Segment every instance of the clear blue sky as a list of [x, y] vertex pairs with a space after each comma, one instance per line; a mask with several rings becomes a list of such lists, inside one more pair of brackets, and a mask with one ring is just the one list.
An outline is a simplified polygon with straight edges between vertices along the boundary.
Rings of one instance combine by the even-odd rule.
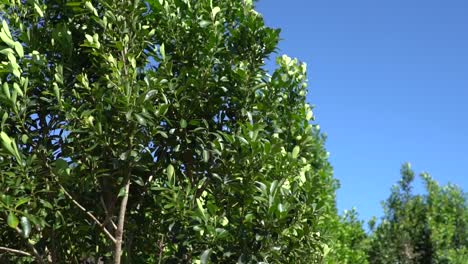
[[[315, 106], [316, 119], [328, 137], [327, 147], [336, 176], [342, 183], [337, 195], [339, 211], [356, 206], [362, 218], [367, 220], [373, 215], [380, 216], [382, 212], [380, 202], [388, 197], [391, 187], [399, 178], [400, 165], [406, 161], [411, 162], [416, 172], [427, 171], [440, 183], [453, 182], [468, 192], [468, 0], [294, 0], [282, 1], [262, 0], [257, 5], [257, 9], [265, 18], [267, 25], [282, 28], [281, 52], [308, 63], [309, 94], [308, 101]], [[415, 189], [421, 192], [421, 185]]]

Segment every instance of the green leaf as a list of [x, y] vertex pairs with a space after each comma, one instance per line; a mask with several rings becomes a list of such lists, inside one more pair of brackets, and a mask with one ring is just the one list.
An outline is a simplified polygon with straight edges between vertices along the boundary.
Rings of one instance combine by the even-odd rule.
[[158, 92], [158, 90], [152, 90], [148, 91], [146, 95], [144, 100], [146, 101], [154, 97]]
[[60, 105], [62, 104], [61, 95], [61, 93], [57, 83], [55, 81], [52, 86], [53, 86], [53, 90], [58, 103]]
[[13, 53], [9, 53], [7, 56], [11, 64], [15, 66], [12, 67], [19, 67], [17, 66], [17, 62], [16, 58]]
[[14, 47], [15, 43], [4, 31], [5, 30], [1, 30], [0, 33], [0, 39], [6, 44], [10, 47], [12, 48]]
[[55, 162], [55, 167], [60, 170], [65, 170], [69, 168], [68, 162], [66, 160], [62, 159], [57, 159]]
[[80, 1], [67, 1], [66, 4], [66, 6], [71, 7], [78, 7], [82, 6], [82, 2]]
[[15, 77], [20, 78], [21, 73], [20, 72], [18, 68], [14, 68], [12, 72]]
[[203, 158], [204, 162], [208, 162], [209, 160], [210, 155], [208, 150], [204, 149], [203, 152]]
[[63, 85], [63, 69], [62, 65], [57, 65], [56, 72], [54, 75], [55, 79], [59, 84]]
[[212, 14], [212, 19], [215, 19], [216, 15], [220, 12], [220, 8], [217, 6], [212, 9], [212, 13], [211, 16]]
[[29, 220], [24, 216], [22, 216], [20, 221], [22, 232], [22, 234], [24, 238], [28, 238], [31, 232], [31, 226]]
[[20, 198], [17, 202], [16, 201], [15, 208], [17, 208], [23, 204], [28, 203], [31, 199], [26, 197], [22, 197], [24, 198]]
[[298, 157], [299, 151], [300, 153], [300, 148], [299, 146], [295, 146], [293, 149], [292, 154], [292, 158], [297, 159]]
[[140, 115], [135, 113], [134, 116], [135, 116], [138, 123], [143, 126], [146, 126], [146, 120]]
[[85, 34], [85, 37], [87, 41], [91, 44], [93, 43], [93, 37], [91, 35], [87, 34]]
[[239, 136], [237, 137], [242, 144], [249, 144], [247, 140], [243, 137], [241, 136]]
[[158, 114], [164, 116], [167, 112], [169, 108], [170, 105], [168, 104], [163, 104], [159, 106], [158, 110]]
[[169, 179], [169, 181], [172, 181], [172, 179], [174, 175], [174, 166], [171, 164], [169, 164], [166, 169], [166, 173]]
[[164, 62], [166, 59], [165, 46], [163, 42], [160, 46], [159, 50], [162, 58]]
[[187, 121], [185, 119], [181, 119], [180, 122], [180, 127], [184, 129], [185, 128], [187, 127]]
[[12, 37], [11, 32], [10, 32], [8, 24], [7, 25], [6, 20], [2, 20], [2, 28], [6, 35], [11, 39]]
[[271, 143], [269, 141], [265, 141], [264, 144], [264, 152], [265, 154], [269, 154], [271, 150]]
[[91, 3], [92, 2], [86, 1], [85, 3], [85, 7], [92, 12], [94, 12], [92, 13], [96, 16], [98, 16], [97, 10], [94, 7]]
[[16, 107], [17, 97], [18, 93], [17, 90], [13, 90], [11, 98], [11, 101], [14, 107]]
[[212, 250], [213, 249], [209, 249], [205, 250], [201, 255], [200, 258], [200, 263], [202, 264], [206, 264], [210, 263], [209, 257], [210, 257]]
[[96, 32], [93, 36], [93, 42], [95, 46], [95, 47], [99, 49], [101, 45], [99, 41], [99, 36]]
[[16, 52], [20, 58], [24, 57], [24, 52], [22, 44], [20, 42], [16, 42], [14, 43], [14, 47], [16, 51]]
[[121, 187], [123, 188], [120, 188], [118, 195], [118, 197], [122, 197], [126, 195], [126, 192], [125, 187]]
[[7, 119], [8, 119], [8, 114], [9, 113], [5, 112], [2, 117], [1, 126], [0, 124], [0, 129], [3, 130], [5, 124]]
[[12, 212], [10, 212], [7, 218], [7, 222], [8, 226], [14, 229], [16, 229], [19, 223], [19, 221], [16, 215]]
[[133, 69], [136, 69], [137, 65], [136, 64], [136, 59], [133, 57], [129, 57], [129, 60]]
[[323, 247], [323, 255], [326, 256], [330, 253], [331, 249], [327, 244], [324, 244]]
[[2, 54], [6, 56], [8, 56], [8, 55], [13, 53], [14, 52], [13, 49], [9, 48], [4, 48], [0, 50], [0, 54]]
[[308, 110], [307, 111], [306, 118], [308, 121], [312, 119], [313, 115], [313, 113], [310, 109]]
[[22, 98], [24, 95], [24, 93], [23, 92], [17, 83], [13, 83], [13, 88]]
[[228, 221], [227, 217], [223, 217], [223, 219], [221, 221], [221, 225], [223, 226], [227, 226], [229, 223], [229, 219]]
[[273, 194], [275, 191], [277, 187], [279, 182], [277, 181], [279, 180], [275, 180], [271, 183], [270, 188], [270, 194]]
[[12, 145], [13, 143], [13, 142], [10, 138], [4, 131], [0, 132], [0, 139], [5, 150], [7, 150], [11, 155], [15, 156], [16, 154], [14, 149]]
[[39, 15], [41, 17], [45, 16], [44, 15], [44, 14], [41, 8], [40, 8], [35, 2], [34, 7], [36, 11]]
[[204, 208], [202, 202], [200, 198], [197, 198], [196, 200], [197, 206], [199, 210], [202, 215], [203, 219], [206, 220], [206, 216]]
[[201, 20], [199, 24], [201, 28], [206, 28], [209, 24], [210, 26], [211, 22], [206, 20]]
[[285, 211], [284, 205], [281, 203], [279, 203], [278, 206], [278, 211], [281, 213]]
[[8, 99], [12, 98], [11, 97], [10, 89], [8, 84], [6, 81], [4, 84], [3, 82], [2, 89], [3, 87], [3, 92]]
[[255, 216], [253, 214], [249, 213], [246, 215], [245, 214], [244, 221], [244, 222], [249, 223], [250, 223], [254, 220]]
[[158, 131], [157, 134], [160, 134], [162, 137], [167, 139], [168, 137], [167, 133], [163, 131]]

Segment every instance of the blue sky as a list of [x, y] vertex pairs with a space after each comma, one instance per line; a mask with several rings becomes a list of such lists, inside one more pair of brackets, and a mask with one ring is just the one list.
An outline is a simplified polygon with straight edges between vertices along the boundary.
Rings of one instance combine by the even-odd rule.
[[[392, 185], [398, 181], [400, 165], [408, 160], [417, 173], [427, 171], [442, 184], [449, 182], [457, 184], [467, 191], [468, 185], [468, 0], [352, 0], [294, 0], [282, 1], [262, 0], [257, 5], [257, 10], [263, 15], [268, 26], [282, 28], [282, 40], [279, 53], [298, 58], [308, 64], [309, 93], [308, 101], [315, 106], [316, 120], [328, 137], [327, 147], [336, 176], [342, 183], [337, 195], [339, 211], [355, 206], [363, 219], [382, 215], [380, 202], [388, 197]], [[421, 191], [422, 187], [417, 182], [416, 191]]]

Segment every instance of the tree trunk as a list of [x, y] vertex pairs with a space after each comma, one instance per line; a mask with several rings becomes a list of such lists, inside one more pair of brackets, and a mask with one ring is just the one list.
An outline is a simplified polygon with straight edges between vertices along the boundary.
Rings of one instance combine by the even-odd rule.
[[122, 199], [119, 214], [117, 229], [116, 231], [115, 238], [116, 239], [114, 253], [114, 264], [121, 264], [122, 249], [123, 235], [124, 229], [125, 217], [127, 206], [128, 199], [129, 195], [130, 185], [130, 179], [128, 179], [125, 186], [125, 193]]

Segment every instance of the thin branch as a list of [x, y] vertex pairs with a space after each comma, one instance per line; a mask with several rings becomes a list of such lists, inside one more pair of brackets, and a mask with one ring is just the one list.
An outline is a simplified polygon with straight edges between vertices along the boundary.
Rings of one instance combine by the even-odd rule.
[[159, 257], [158, 264], [161, 264], [162, 260], [162, 256], [164, 248], [164, 234], [159, 242]]
[[[90, 217], [98, 226], [102, 228], [104, 232], [114, 244], [116, 242], [115, 238], [112, 235], [105, 227], [96, 217], [73, 198], [70, 193], [68, 193], [64, 187], [58, 181], [57, 183], [58, 185], [64, 193], [73, 203]], [[52, 173], [51, 167], [46, 163], [46, 165], [49, 169], [51, 174], [55, 177], [57, 177], [56, 175]]]
[[0, 245], [0, 251], [3, 251], [16, 254], [26, 256], [33, 256], [30, 253], [20, 250], [4, 247], [1, 247]]
[[102, 228], [105, 234], [111, 239], [113, 243], [116, 243], [116, 240], [103, 224], [90, 212], [87, 210], [71, 196], [61, 184], [59, 184], [64, 193], [73, 203], [90, 217], [98, 226]]

